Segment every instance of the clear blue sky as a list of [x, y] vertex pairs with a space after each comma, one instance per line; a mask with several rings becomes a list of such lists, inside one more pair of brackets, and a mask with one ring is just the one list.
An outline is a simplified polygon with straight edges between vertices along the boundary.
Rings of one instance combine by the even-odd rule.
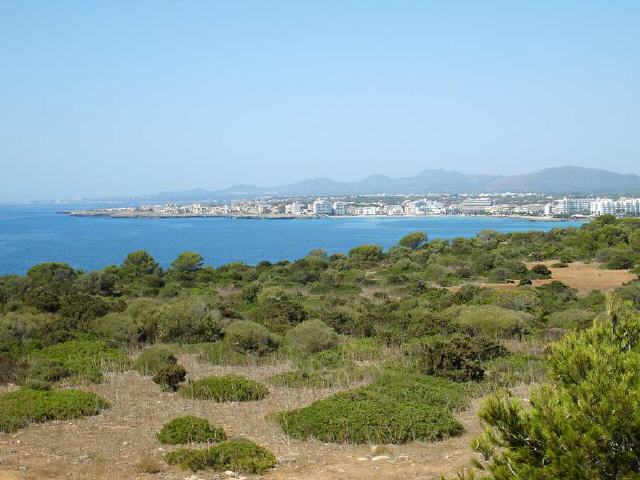
[[640, 3], [636, 1], [348, 1], [110, 1], [106, 2], [3, 0], [0, 5], [0, 200], [71, 198], [143, 193], [200, 187], [213, 189], [239, 183], [274, 185], [316, 176], [352, 181], [375, 173], [400, 176], [440, 167], [471, 173], [521, 173], [548, 166], [579, 165], [640, 174]]

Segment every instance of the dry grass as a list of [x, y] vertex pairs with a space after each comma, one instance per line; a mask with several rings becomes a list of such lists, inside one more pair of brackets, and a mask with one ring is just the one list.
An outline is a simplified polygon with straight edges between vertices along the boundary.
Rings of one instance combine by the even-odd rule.
[[[221, 427], [232, 437], [245, 437], [272, 450], [279, 460], [279, 466], [263, 477], [278, 480], [292, 480], [405, 478], [438, 479], [440, 474], [449, 474], [467, 465], [473, 455], [468, 445], [471, 437], [480, 431], [476, 411], [479, 401], [474, 402], [474, 408], [460, 414], [459, 418], [467, 430], [465, 435], [432, 444], [417, 442], [399, 446], [337, 445], [318, 442], [293, 440], [285, 436], [275, 422], [264, 418], [272, 413], [305, 405], [336, 392], [339, 389], [295, 389], [271, 387], [272, 394], [262, 401], [235, 403], [218, 403], [183, 399], [176, 393], [164, 392], [148, 378], [132, 371], [121, 373], [109, 373], [105, 383], [87, 388], [107, 398], [113, 406], [98, 416], [72, 421], [59, 421], [30, 426], [13, 434], [0, 434], [0, 479], [61, 478], [150, 479], [223, 478], [211, 473], [197, 477], [167, 466], [160, 460], [169, 448], [159, 445], [154, 436], [164, 423], [180, 415], [189, 414], [201, 416]], [[213, 366], [200, 363], [194, 354], [179, 357], [193, 378], [222, 374], [237, 373], [259, 381], [288, 368], [286, 364], [271, 366]]]
[[549, 283], [554, 280], [558, 280], [570, 287], [576, 289], [581, 292], [587, 292], [594, 290], [609, 291], [637, 278], [637, 276], [628, 270], [620, 270], [602, 269], [598, 264], [594, 263], [573, 262], [565, 268], [556, 268], [551, 266], [558, 261], [546, 261], [542, 262], [549, 267], [552, 273], [552, 278], [544, 280], [537, 280], [533, 282], [536, 286]]
[[[533, 280], [533, 285], [536, 286], [547, 284], [555, 280], [559, 281], [570, 287], [575, 289], [582, 293], [587, 293], [593, 290], [609, 291], [639, 277], [628, 270], [619, 270], [603, 269], [596, 263], [573, 262], [564, 268], [551, 267], [559, 260], [549, 260], [544, 262], [532, 262], [527, 265], [529, 268], [538, 263], [544, 263], [551, 270], [552, 274], [550, 279]], [[501, 290], [511, 290], [517, 288], [518, 284], [514, 283], [481, 283], [479, 286]], [[462, 286], [454, 286], [449, 289], [454, 292], [459, 290]]]

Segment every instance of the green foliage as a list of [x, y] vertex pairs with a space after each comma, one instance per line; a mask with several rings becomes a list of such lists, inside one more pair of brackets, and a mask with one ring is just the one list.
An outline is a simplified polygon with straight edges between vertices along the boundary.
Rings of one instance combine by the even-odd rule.
[[464, 428], [452, 417], [451, 409], [466, 405], [464, 387], [446, 380], [409, 374], [405, 373], [399, 374], [387, 374], [368, 386], [346, 391], [315, 402], [305, 408], [279, 413], [276, 417], [284, 432], [295, 438], [315, 438], [323, 441], [337, 443], [402, 443], [415, 440], [432, 441], [461, 434]]
[[378, 261], [382, 259], [383, 255], [382, 248], [376, 245], [362, 245], [357, 247], [352, 248], [349, 252], [349, 258], [357, 262], [370, 263]]
[[177, 359], [170, 348], [164, 345], [154, 345], [143, 350], [134, 362], [133, 367], [142, 374], [155, 374], [163, 368], [170, 365], [177, 365]]
[[70, 290], [78, 274], [68, 264], [64, 263], [49, 262], [40, 264], [33, 267], [27, 272], [27, 278], [31, 287], [34, 288], [40, 287], [57, 295], [62, 295]]
[[542, 264], [537, 264], [532, 266], [530, 270], [530, 274], [531, 278], [539, 278], [543, 279], [546, 278], [550, 278], [552, 273], [550, 269], [546, 265]]
[[226, 435], [223, 429], [212, 425], [205, 419], [190, 415], [187, 415], [176, 418], [165, 424], [156, 436], [159, 442], [163, 444], [175, 445], [193, 443], [216, 443], [226, 439]]
[[54, 420], [68, 420], [96, 414], [108, 406], [107, 402], [96, 394], [75, 390], [55, 390], [22, 388], [8, 393], [0, 394], [0, 432], [12, 432], [26, 426], [31, 423], [39, 423]]
[[211, 377], [205, 378], [191, 383], [182, 387], [180, 391], [181, 395], [185, 398], [189, 398], [205, 400], [211, 400], [216, 402], [239, 401], [249, 401], [260, 400], [264, 398], [269, 394], [269, 390], [262, 384], [238, 375], [225, 375], [227, 376]]
[[408, 248], [414, 250], [422, 246], [427, 240], [427, 235], [422, 232], [412, 232], [403, 237], [399, 242], [400, 246]]
[[320, 320], [308, 320], [299, 324], [287, 332], [285, 339], [288, 346], [295, 352], [302, 355], [309, 355], [333, 348], [338, 344], [338, 336], [334, 330], [325, 323]]
[[208, 342], [216, 341], [222, 337], [221, 318], [220, 312], [213, 310], [202, 300], [190, 296], [188, 297], [180, 298], [159, 308], [157, 314], [157, 336], [160, 341], [185, 343]]
[[100, 383], [103, 379], [102, 370], [119, 370], [127, 368], [130, 362], [127, 356], [120, 350], [109, 346], [106, 342], [99, 340], [74, 340], [55, 345], [33, 352], [30, 357], [31, 368], [29, 374], [29, 378], [51, 381], [57, 381], [65, 379], [71, 382], [83, 382]]
[[278, 337], [268, 331], [266, 327], [255, 322], [244, 320], [239, 320], [229, 324], [224, 330], [224, 342], [240, 353], [245, 354], [254, 354], [260, 356], [267, 354], [274, 351], [278, 348], [280, 341]]
[[59, 314], [69, 320], [73, 321], [78, 326], [86, 325], [88, 321], [106, 315], [109, 311], [109, 303], [101, 297], [75, 293], [61, 296]]
[[250, 313], [251, 319], [264, 325], [275, 333], [282, 334], [288, 329], [307, 319], [307, 313], [304, 308], [299, 299], [295, 298], [279, 289], [272, 289], [268, 290], [263, 290], [258, 296], [258, 303]]
[[187, 372], [183, 366], [176, 364], [169, 364], [162, 367], [156, 371], [153, 377], [154, 383], [161, 385], [164, 389], [172, 391], [177, 391], [181, 383], [185, 380]]
[[547, 327], [560, 328], [567, 330], [578, 330], [586, 328], [590, 326], [595, 318], [595, 314], [591, 311], [574, 308], [570, 308], [570, 309], [554, 312], [548, 316], [547, 323]]
[[489, 340], [477, 337], [473, 338], [462, 334], [453, 334], [451, 335], [437, 335], [415, 339], [405, 345], [403, 351], [410, 361], [424, 374], [438, 376], [459, 382], [475, 380], [481, 380], [484, 376], [484, 369], [481, 362], [498, 357], [506, 353], [503, 347]]
[[492, 384], [505, 387], [511, 387], [520, 384], [529, 384], [535, 382], [540, 382], [546, 379], [546, 365], [544, 361], [535, 357], [519, 355], [508, 355], [508, 356], [496, 358], [487, 362], [484, 364], [486, 380]]
[[480, 335], [495, 339], [502, 338], [508, 338], [516, 336], [520, 336], [529, 329], [533, 321], [533, 315], [523, 312], [515, 311], [492, 305], [468, 305], [454, 308], [455, 322], [464, 331], [472, 335]]
[[569, 333], [555, 346], [549, 359], [551, 383], [533, 391], [529, 408], [505, 392], [499, 393], [487, 400], [479, 413], [487, 428], [475, 446], [488, 460], [485, 466], [496, 480], [519, 478], [538, 480], [553, 478], [573, 479], [636, 478], [640, 467], [639, 440], [640, 436], [640, 318], [612, 296], [608, 304], [609, 319], [596, 321], [590, 329], [577, 333]]
[[200, 471], [198, 470], [232, 471], [253, 474], [261, 474], [274, 467], [277, 462], [275, 456], [267, 450], [248, 440], [242, 439], [232, 439], [206, 449], [180, 449], [166, 455], [167, 463], [177, 466], [184, 470]]

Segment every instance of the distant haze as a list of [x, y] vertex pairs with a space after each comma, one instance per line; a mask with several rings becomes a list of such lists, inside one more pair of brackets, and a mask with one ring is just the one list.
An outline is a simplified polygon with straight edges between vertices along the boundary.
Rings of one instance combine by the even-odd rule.
[[121, 0], [109, 2], [3, 2], [0, 26], [0, 201], [150, 194], [199, 188], [216, 191], [237, 184], [268, 186], [285, 185], [318, 176], [349, 183], [377, 173], [393, 177], [411, 177], [424, 170], [443, 169], [479, 175], [515, 175], [568, 164], [640, 175], [640, 1], [422, 2], [267, 1], [162, 2]]

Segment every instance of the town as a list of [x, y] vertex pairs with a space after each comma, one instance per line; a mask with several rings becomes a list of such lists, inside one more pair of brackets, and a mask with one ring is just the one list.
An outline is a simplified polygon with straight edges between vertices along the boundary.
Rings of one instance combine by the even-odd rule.
[[212, 202], [183, 204], [171, 203], [155, 205], [144, 205], [68, 211], [64, 213], [74, 216], [142, 217], [225, 217], [248, 218], [313, 218], [333, 216], [422, 216], [467, 215], [508, 216], [536, 219], [552, 219], [596, 217], [607, 214], [623, 217], [640, 216], [640, 197], [600, 198], [577, 198], [567, 197], [559, 198], [533, 193], [520, 194], [504, 193], [480, 195], [429, 195], [424, 197], [412, 195], [386, 195], [309, 198], [264, 198], [256, 200], [242, 200], [225, 203]]

